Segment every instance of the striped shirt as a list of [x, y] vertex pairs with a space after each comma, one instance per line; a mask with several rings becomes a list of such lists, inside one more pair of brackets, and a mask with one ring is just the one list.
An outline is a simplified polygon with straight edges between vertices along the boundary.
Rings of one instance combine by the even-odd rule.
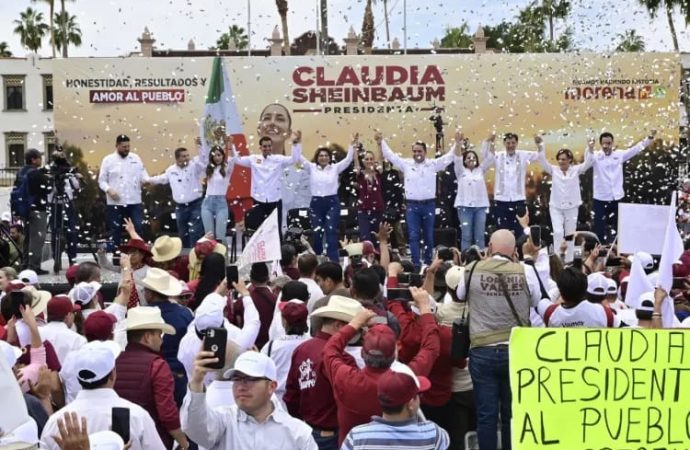
[[401, 422], [392, 422], [374, 415], [370, 423], [357, 426], [350, 431], [342, 445], [340, 450], [368, 450], [399, 449], [430, 450], [446, 450], [449, 445], [449, 438], [446, 431], [433, 422], [429, 421], [420, 421], [416, 418]]

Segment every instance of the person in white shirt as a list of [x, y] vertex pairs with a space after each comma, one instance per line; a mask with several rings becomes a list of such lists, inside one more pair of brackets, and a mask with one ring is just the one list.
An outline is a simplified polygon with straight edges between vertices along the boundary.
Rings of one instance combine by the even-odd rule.
[[194, 370], [181, 410], [182, 429], [192, 441], [203, 447], [223, 450], [317, 450], [318, 448], [312, 436], [312, 430], [306, 423], [291, 416], [279, 407], [271, 398], [277, 387], [277, 376], [275, 364], [268, 356], [257, 352], [245, 352], [237, 358], [234, 368], [224, 375], [233, 382], [232, 389], [236, 404], [229, 407], [210, 408], [207, 404], [203, 381], [207, 372], [213, 371], [205, 366], [217, 361], [212, 352], [200, 351], [195, 359]]
[[[518, 135], [510, 132], [504, 135], [503, 141], [506, 152], [495, 153], [494, 165], [496, 169], [494, 185], [494, 200], [495, 204], [494, 211], [498, 229], [507, 229], [512, 231], [516, 237], [522, 235], [522, 229], [517, 220], [517, 216], [523, 216], [526, 210], [525, 199], [525, 191], [526, 175], [529, 164], [538, 158], [538, 152], [518, 150]], [[482, 158], [487, 159], [489, 146], [484, 145]], [[492, 132], [488, 139], [489, 143], [495, 142], [496, 134]]]
[[623, 164], [635, 156], [652, 143], [656, 134], [656, 130], [651, 130], [650, 134], [644, 139], [626, 150], [616, 150], [614, 146], [614, 135], [609, 132], [602, 133], [599, 138], [601, 150], [594, 153], [593, 168], [593, 212], [594, 230], [602, 243], [607, 244], [612, 243], [617, 232], [618, 212], [618, 202], [624, 197], [623, 182]]
[[454, 152], [449, 151], [441, 157], [433, 159], [426, 159], [427, 152], [426, 143], [419, 141], [412, 144], [412, 151], [413, 159], [401, 158], [392, 151], [384, 139], [381, 133], [377, 132], [374, 137], [382, 150], [383, 157], [390, 162], [404, 174], [405, 181], [406, 219], [411, 257], [414, 267], [420, 267], [420, 255], [421, 239], [424, 239], [424, 264], [431, 265], [434, 243], [434, 232], [436, 197], [436, 173], [444, 169], [453, 162]]
[[115, 361], [122, 349], [112, 341], [94, 341], [83, 346], [79, 351], [75, 362], [76, 374], [82, 389], [77, 395], [75, 400], [52, 415], [48, 420], [41, 435], [40, 448], [52, 450], [60, 449], [53, 437], [58, 435], [58, 419], [62, 418], [64, 414], [74, 412], [86, 420], [88, 429], [90, 433], [112, 429], [112, 407], [129, 408], [131, 450], [164, 450], [165, 446], [156, 432], [154, 422], [148, 412], [138, 405], [119, 397], [113, 389], [116, 377]]
[[38, 329], [43, 341], [49, 341], [53, 346], [59, 360], [62, 365], [68, 354], [81, 348], [87, 342], [84, 337], [72, 330], [74, 323], [75, 312], [81, 309], [73, 303], [70, 298], [64, 295], [59, 295], [54, 297], [48, 302], [47, 309], [47, 323]]
[[261, 148], [261, 155], [239, 156], [235, 148], [233, 146], [233, 162], [239, 166], [251, 168], [252, 181], [251, 186], [251, 195], [255, 203], [253, 208], [266, 219], [274, 209], [278, 208], [279, 232], [282, 227], [282, 170], [286, 167], [300, 161], [300, 152], [298, 148], [301, 140], [301, 132], [297, 131], [292, 133], [292, 155], [290, 156], [272, 154], [273, 145], [270, 137], [263, 137], [258, 141]]
[[486, 246], [485, 235], [486, 214], [490, 205], [484, 176], [487, 170], [493, 165], [495, 156], [495, 143], [487, 141], [483, 144], [490, 147], [488, 151], [484, 152], [486, 156], [480, 166], [478, 154], [472, 150], [467, 150], [463, 133], [457, 132], [453, 151], [456, 153], [454, 167], [458, 185], [457, 193], [454, 202], [461, 228], [461, 250], [463, 251], [474, 245], [484, 248]]
[[298, 256], [297, 264], [300, 275], [300, 277], [297, 281], [304, 283], [307, 287], [309, 294], [308, 304], [312, 304], [325, 295], [322, 290], [315, 280], [315, 273], [319, 263], [318, 258], [314, 255], [309, 253], [305, 253]]
[[[310, 217], [313, 234], [313, 250], [318, 255], [323, 254], [323, 241], [325, 236], [327, 256], [334, 262], [338, 262], [338, 224], [340, 217], [340, 203], [338, 195], [339, 175], [352, 163], [354, 152], [354, 147], [358, 142], [358, 135], [355, 134], [344, 159], [333, 164], [333, 155], [330, 149], [323, 147], [318, 148], [314, 157], [315, 162], [311, 162], [299, 154], [303, 164], [309, 167], [311, 196], [310, 209]], [[301, 153], [301, 147], [297, 146], [297, 151]]]
[[125, 218], [130, 218], [140, 236], [142, 231], [143, 210], [141, 196], [142, 183], [149, 177], [140, 157], [130, 152], [130, 138], [123, 134], [116, 137], [116, 152], [107, 155], [102, 161], [99, 172], [98, 181], [100, 189], [106, 193], [106, 220], [113, 242], [116, 247], [121, 244], [123, 223]]
[[585, 153], [584, 163], [572, 165], [574, 159], [572, 151], [566, 148], [560, 149], [556, 155], [557, 165], [550, 164], [546, 158], [544, 141], [541, 136], [534, 136], [538, 147], [538, 159], [543, 168], [552, 178], [549, 209], [553, 231], [553, 242], [554, 248], [559, 248], [565, 236], [574, 234], [576, 230], [579, 207], [582, 203], [580, 191], [580, 177], [591, 167], [593, 160], [593, 140]]
[[201, 205], [203, 194], [203, 188], [201, 180], [207, 157], [200, 148], [199, 154], [190, 160], [190, 152], [185, 148], [181, 147], [174, 150], [175, 163], [167, 168], [163, 174], [150, 177], [144, 181], [153, 184], [169, 184], [172, 192], [172, 196], [176, 205], [175, 212], [178, 234], [181, 239], [184, 248], [191, 248], [198, 239], [203, 235], [201, 219]]
[[[227, 160], [225, 150], [219, 146], [213, 146], [208, 154], [208, 163], [205, 168], [206, 184], [206, 196], [203, 201], [201, 211], [204, 233], [212, 233], [215, 239], [220, 242], [225, 243], [227, 231], [227, 223], [229, 212], [226, 196], [231, 176], [234, 169], [234, 164], [233, 159]], [[235, 147], [232, 146], [233, 152], [236, 152]], [[202, 151], [202, 155], [208, 153]]]

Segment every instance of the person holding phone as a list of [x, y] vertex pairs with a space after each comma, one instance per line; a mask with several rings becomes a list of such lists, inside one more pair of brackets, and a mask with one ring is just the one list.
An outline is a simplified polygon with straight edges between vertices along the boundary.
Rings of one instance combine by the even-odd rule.
[[552, 178], [549, 208], [553, 231], [553, 244], [555, 248], [559, 247], [565, 236], [573, 234], [576, 230], [579, 207], [582, 203], [580, 191], [580, 177], [593, 165], [593, 141], [591, 141], [585, 154], [584, 162], [580, 164], [573, 164], [574, 158], [572, 151], [566, 148], [561, 148], [556, 154], [557, 166], [549, 163], [545, 154], [545, 146], [542, 136], [536, 135], [534, 139], [538, 147], [538, 160], [544, 169]]

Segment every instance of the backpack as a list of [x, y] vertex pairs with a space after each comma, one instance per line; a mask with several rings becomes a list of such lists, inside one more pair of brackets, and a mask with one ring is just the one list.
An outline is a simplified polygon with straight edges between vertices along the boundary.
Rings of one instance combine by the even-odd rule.
[[29, 193], [29, 183], [28, 176], [31, 171], [36, 169], [24, 167], [18, 174], [13, 188], [10, 194], [10, 205], [13, 215], [24, 219], [28, 218], [31, 207], [34, 202], [34, 196]]

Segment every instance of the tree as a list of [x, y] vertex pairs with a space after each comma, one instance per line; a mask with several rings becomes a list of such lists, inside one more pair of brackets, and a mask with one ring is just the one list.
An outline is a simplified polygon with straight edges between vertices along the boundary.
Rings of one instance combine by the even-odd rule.
[[76, 17], [65, 11], [65, 12], [56, 13], [54, 22], [57, 28], [54, 33], [56, 47], [62, 51], [62, 56], [67, 58], [68, 54], [67, 48], [71, 44], [78, 48], [82, 42], [82, 33], [76, 21]]
[[249, 40], [248, 36], [245, 31], [245, 29], [234, 24], [229, 27], [229, 32], [223, 33], [217, 41], [216, 44], [218, 48], [226, 50], [230, 48], [230, 43], [232, 42], [235, 48], [239, 50], [245, 49], [249, 45]]
[[645, 43], [643, 38], [637, 33], [635, 29], [630, 29], [622, 33], [617, 35], [620, 42], [616, 47], [616, 51], [623, 52], [641, 52], [645, 50]]
[[287, 0], [276, 0], [276, 4], [281, 20], [283, 36], [283, 48], [285, 55], [290, 55], [290, 43], [288, 35], [288, 26], [287, 22], [288, 4]]
[[0, 57], [12, 57], [12, 53], [9, 48], [8, 43], [3, 41], [1, 42], [0, 43]]
[[366, 49], [370, 49], [373, 47], [374, 35], [374, 19], [372, 7], [372, 0], [367, 0], [363, 19], [361, 40], [362, 42], [362, 46]]
[[52, 57], [55, 58], [56, 56], [56, 48], [55, 39], [54, 32], [55, 34], [54, 21], [54, 12], [55, 0], [30, 0], [34, 3], [39, 2], [47, 3], [49, 7], [49, 25], [50, 39], [52, 51]]
[[[67, 0], [60, 0], [61, 7], [60, 12], [62, 14], [66, 14], [65, 3]], [[62, 56], [66, 58], [67, 56], [68, 58], [67, 46], [62, 47]], [[63, 36], [64, 36], [68, 35], [67, 30], [63, 29], [62, 28], [61, 32]], [[74, 0], [68, 0], [70, 1], [76, 1]]]
[[675, 7], [679, 8], [681, 13], [685, 16], [686, 25], [690, 25], [690, 3], [686, 0], [638, 0], [640, 4], [644, 6], [648, 11], [651, 17], [654, 18], [660, 9], [664, 7], [672, 38], [675, 52], [679, 52], [679, 47], [677, 34], [673, 20], [672, 14]]
[[441, 48], [469, 48], [473, 43], [472, 37], [469, 33], [469, 25], [467, 22], [463, 22], [459, 27], [447, 27], [445, 36], [441, 40]]
[[561, 0], [542, 0], [540, 7], [542, 15], [545, 17], [548, 25], [549, 33], [549, 41], [554, 45], [554, 19], [566, 19], [571, 9], [571, 4], [569, 1]]
[[41, 48], [43, 38], [49, 32], [49, 26], [43, 22], [43, 14], [29, 7], [25, 11], [20, 13], [20, 20], [14, 20], [15, 28], [13, 32], [20, 35], [20, 41], [22, 45], [31, 51], [36, 52]]

